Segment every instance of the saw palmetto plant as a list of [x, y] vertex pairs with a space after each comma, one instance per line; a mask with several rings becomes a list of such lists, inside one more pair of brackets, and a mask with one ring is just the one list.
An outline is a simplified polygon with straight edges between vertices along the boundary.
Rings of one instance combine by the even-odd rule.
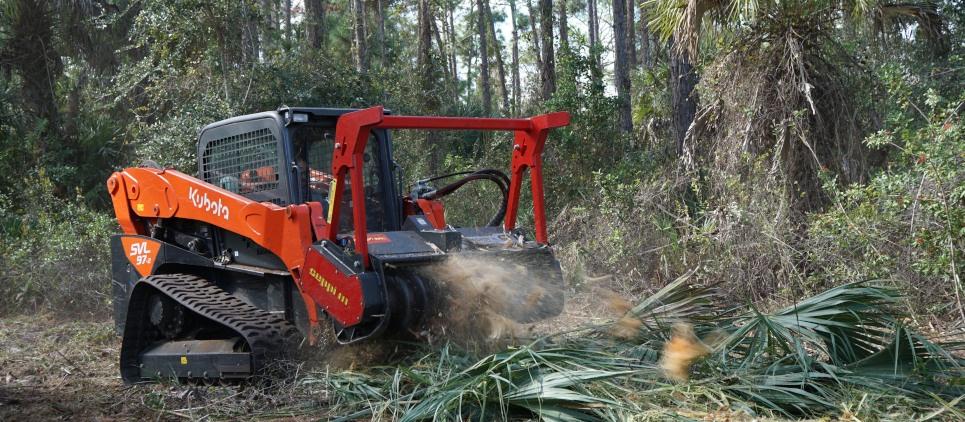
[[[875, 282], [852, 283], [837, 287], [769, 313], [750, 306], [727, 308], [714, 301], [714, 290], [689, 284], [685, 276], [638, 303], [625, 316], [640, 319], [637, 336], [617, 339], [610, 335], [608, 324], [541, 338], [478, 359], [446, 346], [404, 366], [378, 368], [366, 372], [314, 373], [300, 381], [305, 387], [328, 392], [348, 418], [368, 417], [407, 420], [443, 419], [504, 420], [538, 417], [548, 420], [623, 420], [630, 415], [668, 415], [684, 400], [689, 408], [698, 403], [711, 411], [744, 412], [751, 415], [795, 417], [838, 414], [855, 395], [897, 403], [908, 412], [961, 415], [955, 404], [965, 392], [961, 343], [929, 339], [902, 324], [903, 317], [895, 306], [900, 294]], [[662, 349], [685, 322], [707, 355], [684, 363], [689, 380], [671, 381], [660, 364]]]

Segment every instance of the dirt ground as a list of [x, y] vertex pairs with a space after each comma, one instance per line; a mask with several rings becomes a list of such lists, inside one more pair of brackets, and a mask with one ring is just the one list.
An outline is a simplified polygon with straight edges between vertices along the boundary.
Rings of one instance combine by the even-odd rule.
[[[308, 420], [327, 419], [325, 394], [308, 394], [304, 391], [279, 389], [269, 392], [238, 386], [197, 386], [162, 384], [125, 386], [120, 379], [117, 366], [121, 339], [115, 335], [112, 321], [68, 321], [48, 315], [0, 317], [0, 421], [38, 420], [78, 420], [89, 421], [141, 420], [146, 421], [215, 419]], [[569, 296], [562, 316], [524, 328], [534, 332], [565, 331], [599, 321], [608, 316], [588, 305], [588, 292]], [[365, 365], [363, 353], [350, 348], [327, 355], [326, 359], [337, 366], [349, 368]], [[306, 362], [308, 367], [317, 367], [321, 362]]]
[[99, 420], [166, 419], [145, 405], [141, 392], [134, 388], [124, 387], [120, 381], [117, 369], [117, 359], [120, 343], [109, 322], [63, 322], [44, 316], [33, 317], [22, 316], [0, 319], [0, 420]]
[[112, 321], [70, 322], [44, 315], [0, 318], [0, 421], [69, 420], [92, 421], [240, 420], [247, 419], [295, 421], [329, 419], [325, 394], [294, 388], [290, 383], [264, 387], [233, 385], [179, 385], [167, 383], [131, 386], [123, 385], [118, 372], [120, 338], [115, 335]]

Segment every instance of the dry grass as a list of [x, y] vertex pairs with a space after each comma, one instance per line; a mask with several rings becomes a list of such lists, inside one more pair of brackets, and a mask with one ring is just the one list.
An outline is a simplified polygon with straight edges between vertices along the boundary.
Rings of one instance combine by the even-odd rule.
[[85, 420], [106, 420], [145, 417], [154, 417], [155, 413], [144, 405], [142, 392], [121, 386], [116, 365], [120, 342], [113, 335], [111, 324], [101, 322], [63, 322], [44, 315], [35, 317], [22, 316], [0, 320], [0, 417], [4, 420], [48, 420], [74, 418]]

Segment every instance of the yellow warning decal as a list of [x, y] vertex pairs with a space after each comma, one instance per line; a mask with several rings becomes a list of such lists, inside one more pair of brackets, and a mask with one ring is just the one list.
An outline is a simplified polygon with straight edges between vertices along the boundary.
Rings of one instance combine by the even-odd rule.
[[348, 299], [338, 288], [333, 285], [318, 273], [314, 268], [309, 268], [309, 275], [314, 278], [325, 291], [330, 294], [333, 295], [338, 302], [345, 306], [348, 306]]
[[333, 212], [335, 204], [335, 198], [337, 198], [338, 180], [339, 179], [335, 178], [330, 183], [331, 188], [329, 194], [329, 207], [328, 211], [327, 220], [328, 224], [332, 224]]
[[181, 356], [180, 359], [180, 364], [182, 365], [186, 365], [188, 364], [188, 360], [186, 356]]
[[138, 203], [137, 206], [137, 211], [139, 212], [143, 212], [145, 207], [143, 203]]

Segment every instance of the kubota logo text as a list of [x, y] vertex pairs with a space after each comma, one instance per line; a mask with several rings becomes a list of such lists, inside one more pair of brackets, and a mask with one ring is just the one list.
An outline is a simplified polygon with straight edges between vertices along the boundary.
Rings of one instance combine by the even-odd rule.
[[216, 201], [209, 199], [207, 191], [203, 193], [193, 187], [189, 187], [188, 196], [194, 206], [216, 216], [220, 216], [229, 221], [229, 210], [227, 206], [223, 204], [220, 197]]

